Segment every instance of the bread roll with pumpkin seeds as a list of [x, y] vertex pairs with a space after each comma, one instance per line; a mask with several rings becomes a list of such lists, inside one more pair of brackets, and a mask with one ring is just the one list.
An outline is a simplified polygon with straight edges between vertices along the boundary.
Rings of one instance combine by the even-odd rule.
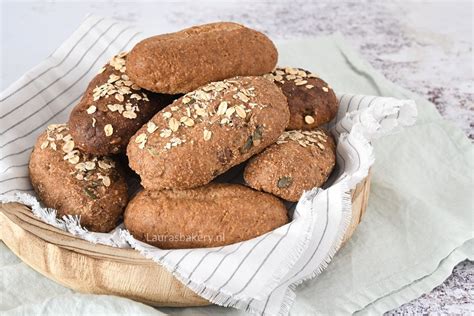
[[334, 168], [336, 160], [335, 153], [336, 147], [333, 138], [324, 129], [319, 129], [312, 131], [287, 131], [282, 134], [276, 143], [270, 146], [261, 153], [252, 158], [246, 166], [244, 172], [244, 178], [247, 184], [254, 189], [266, 192], [271, 193], [283, 199], [294, 202], [298, 201], [304, 191], [310, 190], [316, 187], [321, 187], [326, 181]]
[[170, 249], [212, 247], [227, 245], [253, 238], [273, 230], [288, 223], [288, 217], [286, 209], [283, 203], [272, 195], [256, 191], [244, 186], [235, 184], [212, 184], [193, 189], [184, 190], [140, 191], [128, 204], [124, 217], [124, 225], [136, 239], [140, 240], [163, 249]]
[[331, 87], [324, 81], [312, 73], [301, 68], [295, 68], [287, 67], [285, 68], [278, 68], [271, 74], [265, 76], [276, 83], [280, 87], [287, 98], [290, 112], [290, 122], [286, 130], [311, 130], [331, 121], [337, 115], [338, 107], [338, 102], [335, 94]]
[[112, 159], [85, 154], [77, 149], [66, 124], [57, 124], [48, 126], [46, 131], [39, 136], [31, 155], [29, 165], [29, 174], [32, 185], [41, 201], [47, 206], [57, 210], [57, 216], [72, 215], [80, 216], [80, 224], [89, 230], [97, 232], [108, 232], [115, 228], [124, 210], [128, 200], [127, 187], [121, 171]]
[[131, 136], [156, 113], [177, 98], [170, 95], [157, 94], [143, 90], [131, 81], [126, 72], [125, 62], [127, 57], [126, 53], [122, 53], [113, 57], [99, 72], [90, 83], [80, 102], [75, 106], [70, 115], [69, 123], [70, 131], [77, 146], [84, 152], [99, 155], [115, 154], [124, 151]]
[[191, 188], [206, 184], [218, 175], [249, 158], [277, 140], [288, 124], [289, 114], [286, 98], [277, 86], [263, 77], [237, 77], [227, 80], [211, 83], [185, 95], [158, 113], [132, 137], [127, 149], [130, 167], [140, 175], [143, 186], [148, 190], [179, 189]]
[[273, 71], [278, 58], [278, 52], [270, 39], [262, 33], [233, 22], [218, 22], [188, 28], [174, 33], [158, 35], [145, 39], [137, 44], [130, 52], [127, 62], [127, 66], [130, 77], [140, 86], [154, 92], [171, 94], [186, 93], [196, 89], [208, 83], [238, 76], [252, 76], [261, 75]]

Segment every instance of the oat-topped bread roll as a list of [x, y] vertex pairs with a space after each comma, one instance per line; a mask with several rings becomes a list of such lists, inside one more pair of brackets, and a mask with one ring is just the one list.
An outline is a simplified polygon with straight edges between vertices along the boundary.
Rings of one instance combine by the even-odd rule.
[[56, 124], [48, 126], [47, 130], [39, 136], [30, 158], [29, 167], [29, 173], [32, 185], [40, 199], [46, 206], [56, 209], [58, 218], [64, 215], [76, 215], [80, 216], [81, 225], [92, 231], [99, 232], [107, 232], [115, 228], [119, 219], [123, 213], [128, 200], [126, 183], [119, 168], [112, 159], [105, 157], [99, 157], [83, 153], [76, 148], [66, 124]]
[[277, 142], [266, 149], [260, 154], [252, 158], [247, 165], [244, 171], [244, 179], [249, 186], [255, 189], [271, 193], [286, 200], [295, 202], [299, 200], [304, 191], [310, 190], [315, 187], [321, 187], [327, 179], [334, 168], [336, 159], [335, 154], [336, 147], [333, 138], [324, 129], [317, 129], [313, 131], [285, 131], [280, 137]]
[[194, 189], [184, 190], [142, 191], [136, 195], [128, 205], [124, 217], [124, 225], [136, 239], [143, 241], [163, 249], [173, 249], [223, 246], [254, 238], [286, 224], [288, 220], [286, 208], [280, 200], [269, 194], [258, 192], [244, 186], [235, 184], [211, 184]]
[[290, 122], [286, 130], [312, 130], [330, 121], [336, 116], [338, 109], [338, 102], [335, 94], [331, 87], [324, 81], [308, 71], [300, 68], [293, 68], [287, 67], [285, 68], [278, 68], [272, 73], [264, 76], [276, 83], [280, 87], [287, 98], [290, 111]]
[[148, 38], [138, 43], [131, 51], [127, 60], [127, 70], [132, 80], [142, 87], [151, 91], [170, 94], [186, 93], [210, 82], [217, 81], [237, 76], [263, 75], [273, 70], [279, 57], [274, 45], [268, 37], [261, 33], [238, 24], [229, 22], [219, 22], [192, 27], [175, 33], [160, 35]]
[[211, 83], [185, 95], [157, 114], [131, 138], [127, 151], [130, 167], [140, 175], [144, 187], [149, 190], [192, 188], [209, 183], [215, 177], [249, 158], [277, 140], [288, 124], [289, 114], [286, 98], [278, 87], [269, 81], [260, 76], [258, 77], [237, 77], [232, 79]]
[[168, 95], [157, 94], [145, 91], [131, 81], [127, 74], [125, 65], [126, 53], [121, 53], [110, 60], [100, 71], [90, 83], [84, 95], [81, 100], [72, 111], [69, 121], [70, 131], [77, 146], [85, 152], [98, 155], [114, 154], [124, 151], [131, 136], [156, 113], [175, 99], [175, 97]]

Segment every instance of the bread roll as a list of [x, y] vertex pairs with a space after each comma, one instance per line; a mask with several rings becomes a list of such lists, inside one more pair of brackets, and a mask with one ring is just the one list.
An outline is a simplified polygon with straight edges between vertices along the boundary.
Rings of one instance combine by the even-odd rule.
[[209, 183], [215, 177], [249, 158], [277, 140], [288, 124], [289, 114], [286, 98], [277, 86], [262, 77], [240, 77], [209, 84], [182, 97], [156, 115], [132, 137], [127, 149], [130, 167], [140, 175], [143, 186], [148, 190], [179, 189], [192, 188]]
[[138, 43], [131, 51], [127, 60], [127, 70], [132, 80], [140, 86], [151, 91], [169, 94], [186, 93], [196, 89], [208, 83], [238, 76], [262, 75], [273, 70], [278, 58], [277, 50], [269, 38], [261, 33], [238, 24], [229, 22], [219, 22], [192, 27], [178, 32], [150, 37]]
[[231, 244], [253, 238], [280, 227], [288, 222], [287, 212], [282, 202], [273, 196], [236, 184], [208, 184], [210, 185], [188, 190], [142, 191], [135, 196], [127, 207], [124, 217], [125, 226], [135, 238], [160, 248], [167, 249], [214, 247]]
[[173, 101], [176, 97], [168, 95], [157, 94], [145, 91], [131, 81], [127, 74], [125, 65], [126, 53], [121, 53], [110, 60], [100, 71], [90, 83], [81, 100], [74, 108], [70, 114], [69, 125], [71, 134], [78, 148], [87, 153], [98, 155], [105, 155], [114, 154], [124, 151], [131, 136], [157, 112]]
[[283, 199], [294, 202], [298, 201], [304, 191], [310, 190], [316, 187], [320, 187], [324, 184], [334, 168], [336, 159], [335, 150], [335, 144], [333, 139], [327, 132], [322, 129], [318, 129], [313, 131], [287, 131], [281, 135], [277, 143], [270, 146], [261, 153], [252, 158], [246, 166], [244, 173], [244, 179], [249, 186], [255, 189], [271, 193]]
[[280, 87], [287, 98], [290, 112], [290, 122], [286, 130], [312, 130], [324, 124], [329, 122], [337, 115], [338, 107], [338, 102], [335, 94], [331, 87], [324, 81], [312, 73], [301, 68], [295, 68], [288, 67], [284, 68], [278, 68], [271, 74], [265, 76], [276, 83]]
[[57, 124], [48, 126], [47, 131], [40, 135], [31, 155], [29, 166], [29, 173], [32, 185], [42, 202], [48, 207], [56, 209], [58, 218], [64, 215], [75, 215], [80, 216], [80, 224], [91, 231], [100, 232], [107, 232], [115, 228], [124, 210], [128, 200], [127, 187], [121, 171], [112, 159], [85, 154], [78, 150], [65, 124]]

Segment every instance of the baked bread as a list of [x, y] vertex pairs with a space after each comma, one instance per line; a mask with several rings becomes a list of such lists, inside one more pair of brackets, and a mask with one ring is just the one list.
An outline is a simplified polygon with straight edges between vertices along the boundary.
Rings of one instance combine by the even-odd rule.
[[176, 98], [172, 96], [146, 92], [130, 80], [127, 74], [125, 65], [126, 53], [121, 53], [110, 60], [100, 71], [90, 83], [84, 95], [81, 100], [72, 111], [68, 124], [75, 143], [82, 151], [97, 155], [105, 155], [114, 154], [124, 151], [131, 136], [156, 113]]
[[131, 51], [127, 60], [127, 71], [131, 79], [143, 88], [155, 92], [169, 94], [186, 93], [196, 89], [208, 83], [238, 76], [245, 76], [262, 75], [270, 72], [274, 69], [279, 55], [274, 45], [268, 37], [261, 33], [238, 24], [229, 22], [220, 22], [191, 27], [178, 32], [150, 37], [138, 43]]
[[85, 154], [77, 149], [66, 124], [55, 124], [48, 127], [46, 131], [39, 136], [30, 158], [29, 167], [29, 174], [33, 188], [45, 206], [56, 209], [58, 218], [64, 215], [75, 215], [80, 216], [80, 224], [91, 231], [100, 232], [108, 232], [116, 227], [128, 201], [127, 186], [119, 168], [112, 159]]
[[244, 186], [233, 184], [210, 184], [199, 188], [186, 190], [142, 191], [135, 196], [128, 205], [124, 217], [125, 228], [137, 239], [163, 249], [173, 249], [223, 246], [253, 238], [280, 227], [288, 222], [287, 212], [282, 202], [272, 195], [255, 191]]
[[182, 97], [158, 113], [131, 138], [127, 151], [130, 167], [141, 176], [142, 185], [148, 190], [179, 189], [192, 188], [209, 183], [215, 177], [249, 158], [277, 140], [288, 124], [289, 114], [286, 98], [278, 87], [269, 81], [260, 76], [258, 77], [239, 77], [209, 84]]
[[280, 87], [287, 98], [290, 111], [290, 122], [286, 130], [311, 130], [331, 121], [337, 115], [338, 107], [338, 102], [335, 93], [327, 83], [310, 72], [301, 68], [295, 68], [288, 67], [284, 68], [278, 68], [272, 73], [264, 77], [273, 81]]
[[298, 201], [304, 191], [310, 190], [316, 187], [320, 187], [324, 184], [334, 168], [336, 159], [335, 154], [336, 147], [333, 139], [327, 132], [322, 129], [318, 129], [313, 131], [287, 131], [282, 134], [276, 143], [272, 145], [260, 154], [252, 158], [246, 166], [244, 173], [244, 179], [249, 186], [255, 189], [271, 193], [283, 199], [294, 202]]

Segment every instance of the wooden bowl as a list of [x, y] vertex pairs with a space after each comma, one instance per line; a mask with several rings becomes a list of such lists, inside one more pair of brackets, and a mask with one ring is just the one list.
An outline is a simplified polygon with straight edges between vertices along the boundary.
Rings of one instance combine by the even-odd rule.
[[[203, 306], [211, 303], [197, 295], [172, 276], [166, 269], [149, 259], [145, 258], [133, 249], [121, 249], [103, 245], [96, 245], [73, 236], [41, 221], [33, 215], [28, 207], [17, 203], [0, 204], [0, 239], [20, 258], [31, 267], [45, 276], [67, 287], [79, 292], [122, 296], [154, 306]], [[370, 186], [370, 175], [352, 191], [352, 221], [344, 237], [344, 242], [349, 239], [360, 222], [367, 205]]]

